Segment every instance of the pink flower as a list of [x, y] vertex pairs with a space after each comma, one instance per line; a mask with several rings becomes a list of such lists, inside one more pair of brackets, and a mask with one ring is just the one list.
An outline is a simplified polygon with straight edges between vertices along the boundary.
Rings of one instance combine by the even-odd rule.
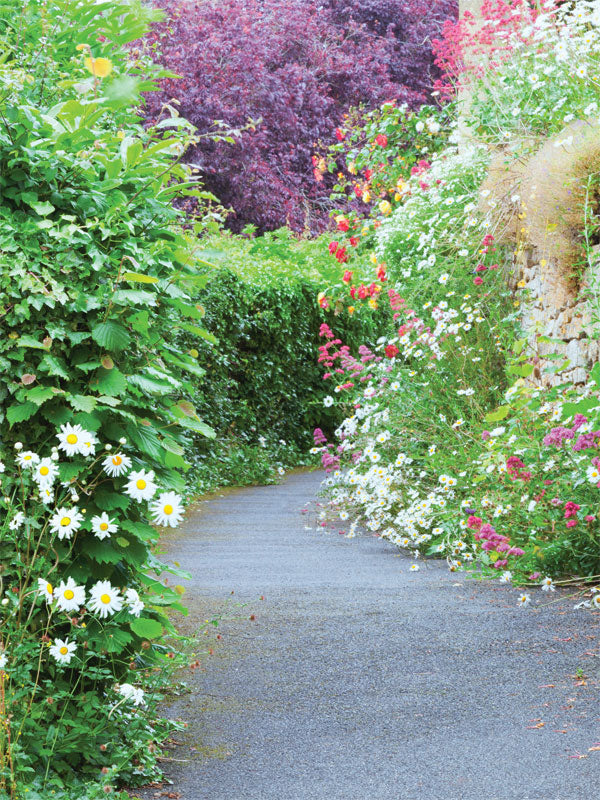
[[479, 285], [483, 284], [483, 279], [479, 276], [478, 276], [474, 278], [473, 282], [475, 285]]
[[593, 515], [586, 515], [584, 518], [585, 521], [589, 523], [593, 522], [595, 520], [595, 516]]
[[538, 572], [534, 572], [527, 578], [530, 580], [536, 580], [539, 578], [541, 574]]
[[569, 528], [572, 528], [576, 526], [577, 524], [577, 520], [575, 519], [570, 519], [566, 522], [566, 526]]

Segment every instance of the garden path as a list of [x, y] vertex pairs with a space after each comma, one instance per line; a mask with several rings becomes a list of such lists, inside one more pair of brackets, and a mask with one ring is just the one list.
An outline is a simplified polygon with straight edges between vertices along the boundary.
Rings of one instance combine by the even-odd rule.
[[[192, 691], [169, 706], [170, 714], [190, 721], [166, 768], [174, 785], [137, 792], [138, 797], [180, 797], [184, 800], [576, 800], [596, 797], [600, 755], [600, 733], [598, 700], [600, 617], [572, 610], [573, 600], [563, 600], [539, 611], [516, 608], [516, 589], [489, 583], [478, 584], [448, 572], [444, 563], [428, 562], [412, 573], [409, 559], [371, 535], [350, 540], [317, 526], [313, 502], [322, 476], [298, 471], [279, 485], [236, 490], [202, 502], [189, 516], [184, 530], [166, 539], [168, 557], [193, 573], [185, 597], [197, 624], [220, 611], [230, 593], [248, 605], [220, 627], [223, 638], [189, 679]], [[573, 676], [578, 667], [588, 676], [581, 686]], [[538, 594], [543, 602], [557, 598]]]

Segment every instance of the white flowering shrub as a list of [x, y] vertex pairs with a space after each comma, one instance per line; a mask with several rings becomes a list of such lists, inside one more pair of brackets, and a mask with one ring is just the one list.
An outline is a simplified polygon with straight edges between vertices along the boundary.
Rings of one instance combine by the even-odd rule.
[[95, 778], [106, 767], [112, 779], [116, 773], [139, 779], [152, 775], [155, 745], [169, 729], [169, 724], [154, 719], [163, 664], [170, 664], [173, 653], [162, 640], [165, 633], [176, 634], [165, 612], [167, 607], [182, 609], [178, 589], [166, 586], [146, 570], [163, 567], [148, 557], [148, 547], [158, 539], [155, 525], [176, 527], [184, 516], [181, 496], [160, 486], [160, 481], [125, 439], [110, 444], [78, 424], [63, 424], [41, 452], [30, 450], [27, 443], [16, 442], [12, 453], [4, 452], [0, 466], [4, 496], [0, 502], [4, 519], [0, 532], [1, 569], [0, 574], [0, 711], [3, 723], [0, 739], [0, 778], [7, 789], [17, 776], [35, 772], [38, 761]]

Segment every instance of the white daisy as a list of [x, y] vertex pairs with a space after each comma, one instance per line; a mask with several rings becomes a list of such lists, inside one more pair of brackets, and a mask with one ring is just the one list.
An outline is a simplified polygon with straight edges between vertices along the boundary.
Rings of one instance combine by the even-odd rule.
[[100, 515], [94, 516], [91, 521], [92, 531], [96, 537], [102, 540], [110, 536], [118, 531], [118, 525], [110, 518], [106, 512], [105, 512]]
[[125, 600], [128, 605], [130, 613], [138, 618], [144, 608], [144, 604], [141, 600], [138, 593], [135, 589], [126, 589], [125, 596]]
[[83, 516], [76, 507], [70, 508], [60, 507], [50, 519], [50, 527], [51, 531], [58, 534], [59, 539], [70, 539], [73, 535], [80, 527]]
[[133, 704], [137, 706], [144, 704], [144, 692], [141, 688], [137, 688], [130, 684], [125, 683], [118, 686], [118, 691], [126, 700], [132, 700]]
[[334, 403], [334, 398], [330, 396], [326, 396], [323, 401], [323, 405], [326, 407], [331, 407]]
[[24, 512], [18, 511], [15, 515], [11, 520], [9, 524], [9, 529], [14, 531], [19, 529], [23, 524], [25, 517]]
[[54, 482], [58, 473], [58, 468], [55, 463], [51, 458], [43, 458], [35, 466], [32, 473], [32, 477], [40, 487], [50, 487]]
[[499, 580], [500, 583], [510, 583], [512, 579], [512, 573], [508, 570], [502, 572], [502, 574]]
[[161, 494], [159, 498], [150, 505], [151, 514], [154, 521], [161, 526], [177, 527], [183, 517], [183, 509], [182, 500], [180, 496], [173, 492], [166, 492]]
[[51, 603], [53, 600], [53, 588], [52, 584], [43, 578], [38, 578], [38, 591], [39, 595], [45, 597], [47, 603]]
[[595, 594], [591, 600], [590, 603], [591, 607], [596, 609], [600, 609], [600, 594]]
[[91, 611], [97, 613], [102, 619], [121, 610], [123, 606], [123, 599], [118, 590], [111, 585], [110, 581], [106, 580], [104, 581], [99, 581], [94, 585], [90, 591], [90, 597], [88, 603], [88, 607]]
[[85, 604], [85, 590], [83, 586], [78, 586], [70, 576], [65, 584], [63, 581], [55, 588], [53, 595], [57, 601], [57, 608], [67, 612], [79, 610], [80, 607]]
[[67, 456], [71, 456], [79, 454], [85, 454], [89, 451], [85, 444], [93, 438], [93, 434], [83, 429], [81, 425], [72, 425], [68, 423], [61, 426], [60, 431], [57, 435], [59, 442], [58, 449], [63, 450]]
[[152, 470], [148, 472], [144, 470], [139, 471], [130, 473], [127, 483], [125, 487], [125, 492], [132, 498], [139, 502], [143, 500], [150, 500], [154, 495], [158, 487], [154, 482], [154, 473]]
[[23, 451], [19, 452], [16, 459], [18, 464], [21, 468], [30, 468], [34, 466], [40, 460], [38, 455], [31, 451]]
[[531, 601], [531, 598], [529, 594], [525, 593], [523, 593], [519, 598], [517, 602], [518, 606], [523, 607], [525, 607], [529, 605]]
[[45, 505], [51, 504], [54, 500], [54, 492], [50, 487], [46, 486], [44, 487], [40, 487], [40, 498], [41, 502]]
[[600, 471], [595, 465], [591, 465], [586, 469], [586, 474], [589, 481], [593, 483], [597, 483], [600, 479]]
[[88, 434], [83, 439], [82, 444], [80, 452], [84, 455], [95, 455], [95, 448], [98, 441], [93, 433], [89, 432], [84, 432]]
[[551, 591], [551, 592], [555, 591], [555, 588], [552, 577], [546, 576], [542, 581], [541, 587], [543, 591]]
[[114, 455], [106, 457], [102, 463], [105, 472], [112, 478], [117, 478], [121, 475], [124, 475], [131, 466], [131, 460], [129, 457], [119, 453], [115, 453]]
[[76, 649], [76, 644], [73, 642], [69, 642], [67, 637], [65, 640], [55, 639], [54, 645], [49, 648], [50, 655], [54, 657], [59, 664], [69, 664], [73, 656]]
[[417, 571], [419, 570], [419, 566], [415, 564], [412, 564], [410, 568], [410, 571]]

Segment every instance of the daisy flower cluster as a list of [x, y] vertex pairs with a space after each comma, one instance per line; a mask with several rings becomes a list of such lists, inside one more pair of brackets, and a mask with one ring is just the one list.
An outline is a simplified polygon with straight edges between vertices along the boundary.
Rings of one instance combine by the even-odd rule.
[[563, 3], [558, 0], [546, 0], [535, 7], [524, 0], [518, 0], [509, 4], [488, 4], [483, 7], [483, 23], [470, 26], [464, 23], [453, 30], [449, 26], [445, 48], [454, 65], [458, 67], [457, 53], [468, 54], [461, 61], [459, 81], [470, 84], [474, 93], [471, 113], [479, 134], [485, 132], [495, 141], [509, 141], [531, 133], [547, 135], [557, 132], [574, 119], [585, 119], [597, 123], [600, 118], [600, 92], [596, 78], [598, 66], [598, 48], [600, 41], [600, 10], [596, 0], [580, 0], [576, 3]]

